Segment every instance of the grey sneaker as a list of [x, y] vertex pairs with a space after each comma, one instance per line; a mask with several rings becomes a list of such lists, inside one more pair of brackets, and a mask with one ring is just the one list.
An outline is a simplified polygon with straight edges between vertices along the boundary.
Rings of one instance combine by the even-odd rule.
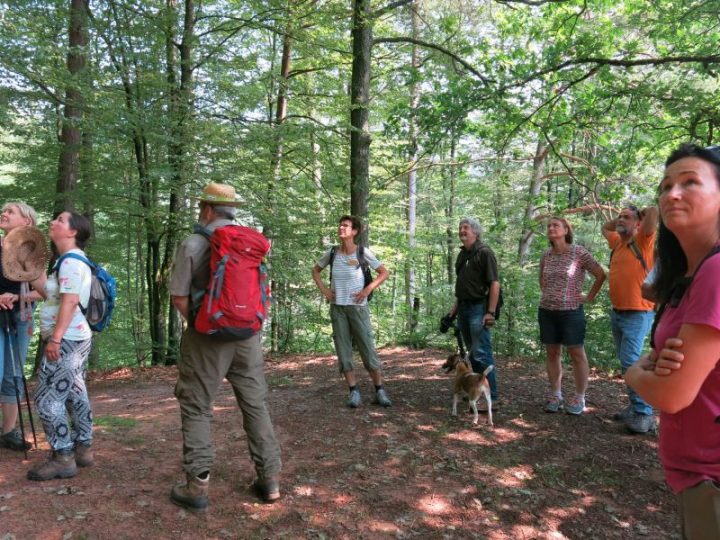
[[584, 412], [585, 408], [585, 401], [577, 396], [573, 396], [564, 406], [565, 411], [567, 414], [579, 416]]
[[654, 415], [645, 415], [633, 413], [631, 417], [627, 420], [625, 424], [627, 428], [631, 433], [640, 434], [644, 434], [651, 431], [655, 432], [657, 427]]
[[376, 393], [375, 399], [374, 399], [373, 403], [377, 404], [383, 407], [388, 407], [393, 406], [384, 388], [380, 388]]
[[544, 407], [544, 411], [548, 413], [555, 413], [559, 412], [559, 410], [563, 408], [564, 403], [562, 399], [554, 395], [549, 397]]
[[627, 405], [626, 407], [619, 411], [613, 414], [612, 419], [616, 421], [623, 422], [627, 422], [634, 412], [632, 405]]
[[346, 405], [350, 408], [356, 408], [360, 406], [361, 402], [361, 396], [360, 391], [356, 388], [350, 392]]

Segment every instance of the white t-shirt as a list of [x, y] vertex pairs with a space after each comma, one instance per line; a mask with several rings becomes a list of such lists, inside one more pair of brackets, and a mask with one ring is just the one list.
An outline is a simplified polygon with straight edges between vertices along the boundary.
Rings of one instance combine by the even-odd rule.
[[[354, 301], [354, 295], [359, 292], [364, 288], [364, 279], [362, 270], [358, 261], [357, 252], [351, 255], [345, 255], [341, 253], [341, 249], [338, 247], [335, 252], [333, 263], [331, 289], [335, 291], [335, 300], [333, 303], [337, 305], [367, 305], [367, 298], [360, 303]], [[374, 271], [382, 265], [369, 248], [364, 248], [364, 257], [365, 261]], [[317, 263], [320, 268], [324, 268], [329, 264], [330, 258], [330, 250], [328, 250]]]
[[[45, 286], [47, 297], [46, 301], [42, 303], [39, 316], [41, 336], [46, 339], [52, 336], [56, 324], [61, 302], [61, 293], [79, 294], [80, 303], [84, 306], [88, 305], [90, 294], [92, 273], [90, 267], [82, 261], [69, 257], [63, 260], [57, 272], [53, 271], [49, 274]], [[71, 322], [62, 338], [75, 341], [91, 340], [92, 332], [79, 306], [77, 306]], [[76, 253], [85, 257], [84, 251], [74, 248], [67, 253]]]

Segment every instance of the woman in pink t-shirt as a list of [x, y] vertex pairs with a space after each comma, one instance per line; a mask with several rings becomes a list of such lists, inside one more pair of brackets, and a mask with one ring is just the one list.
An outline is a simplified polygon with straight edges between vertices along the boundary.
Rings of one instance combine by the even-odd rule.
[[626, 372], [626, 382], [652, 405], [661, 411], [659, 451], [668, 484], [678, 497], [683, 539], [720, 539], [720, 363], [720, 288], [716, 279], [720, 272], [720, 152], [719, 147], [703, 148], [693, 145], [683, 145], [666, 160], [664, 177], [659, 188], [661, 223], [658, 237], [659, 271], [655, 289], [661, 308], [653, 335], [654, 349]]
[[[594, 300], [606, 277], [603, 269], [584, 247], [573, 244], [573, 234], [571, 224], [564, 218], [552, 217], [547, 226], [547, 234], [551, 247], [542, 256], [540, 263], [540, 285], [542, 293], [538, 313], [538, 321], [540, 329], [540, 338], [546, 349], [546, 367], [550, 384], [550, 394], [545, 407], [545, 412], [556, 413], [563, 407], [568, 414], [581, 415], [585, 408], [585, 394], [587, 387], [589, 370], [584, 345], [586, 323], [583, 304]], [[573, 396], [565, 405], [562, 394], [562, 380], [563, 372], [561, 358], [564, 344], [572, 361], [575, 391]], [[583, 294], [583, 287], [587, 271], [596, 278], [587, 296]]]

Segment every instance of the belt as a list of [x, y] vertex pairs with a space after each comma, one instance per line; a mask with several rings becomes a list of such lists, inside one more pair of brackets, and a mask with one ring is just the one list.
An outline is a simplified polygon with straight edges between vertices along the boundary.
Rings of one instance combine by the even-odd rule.
[[460, 305], [471, 305], [484, 304], [487, 302], [487, 298], [482, 298], [484, 299], [472, 300], [462, 300], [458, 301], [459, 306]]
[[613, 308], [613, 312], [617, 313], [618, 314], [626, 314], [641, 313], [645, 313], [653, 310], [636, 310], [628, 309], [624, 310], [618, 309]]

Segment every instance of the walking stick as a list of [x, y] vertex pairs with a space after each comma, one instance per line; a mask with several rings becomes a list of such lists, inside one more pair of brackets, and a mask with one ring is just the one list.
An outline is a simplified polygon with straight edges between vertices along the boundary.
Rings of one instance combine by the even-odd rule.
[[26, 400], [27, 409], [33, 437], [33, 443], [36, 450], [37, 450], [37, 441], [36, 434], [30, 401], [26, 378], [24, 372], [25, 371], [21, 371], [24, 389]]

